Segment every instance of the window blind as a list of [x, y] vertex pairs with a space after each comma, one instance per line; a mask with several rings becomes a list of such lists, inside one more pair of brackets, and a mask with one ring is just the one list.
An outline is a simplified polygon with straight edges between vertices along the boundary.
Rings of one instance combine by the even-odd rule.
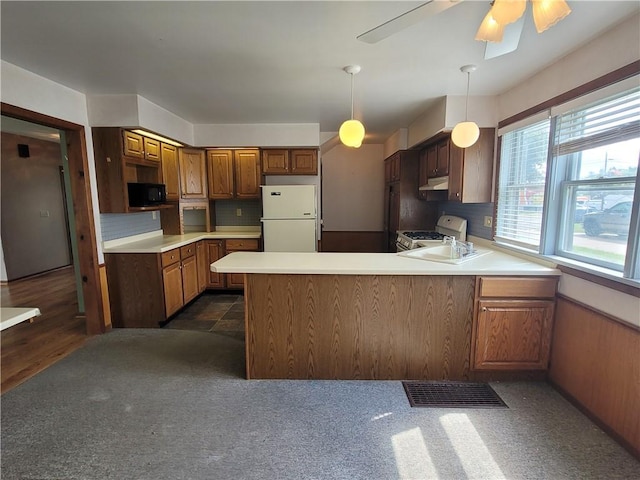
[[564, 114], [558, 117], [554, 143], [554, 156], [560, 156], [606, 145], [640, 137], [640, 87], [628, 92], [615, 96]]
[[496, 230], [496, 240], [529, 248], [539, 250], [545, 190], [545, 184], [549, 143], [550, 120], [546, 119], [520, 129], [509, 131], [502, 136], [499, 179]]

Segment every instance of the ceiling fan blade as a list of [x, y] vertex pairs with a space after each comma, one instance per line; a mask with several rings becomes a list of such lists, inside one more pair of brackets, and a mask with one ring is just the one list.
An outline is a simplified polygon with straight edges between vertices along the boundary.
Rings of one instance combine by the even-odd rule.
[[491, 42], [486, 42], [486, 45], [484, 58], [489, 59], [498, 57], [514, 51], [517, 49], [525, 21], [526, 14], [521, 17], [515, 22], [506, 26], [504, 30], [503, 40], [499, 43]]
[[453, 6], [462, 2], [464, 0], [431, 0], [370, 30], [356, 37], [359, 40], [371, 44], [376, 43], [396, 33], [425, 19], [444, 11]]

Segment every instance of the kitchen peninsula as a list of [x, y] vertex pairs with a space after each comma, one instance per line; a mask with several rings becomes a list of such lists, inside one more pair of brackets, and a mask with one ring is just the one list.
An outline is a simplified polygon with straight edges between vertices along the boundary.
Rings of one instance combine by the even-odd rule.
[[218, 273], [245, 273], [246, 362], [248, 378], [331, 379], [379, 379], [468, 380], [496, 373], [513, 374], [535, 371], [544, 373], [547, 367], [558, 270], [496, 251], [457, 265], [401, 257], [393, 253], [286, 253], [236, 252], [212, 263], [211, 270]]

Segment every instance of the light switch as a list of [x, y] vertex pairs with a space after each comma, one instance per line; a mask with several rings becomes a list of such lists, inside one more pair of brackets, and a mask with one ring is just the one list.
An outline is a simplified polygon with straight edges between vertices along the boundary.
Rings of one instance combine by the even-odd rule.
[[40, 213], [40, 217], [50, 217], [50, 212], [47, 210], [41, 210]]
[[241, 208], [237, 208], [236, 211], [236, 216], [240, 217], [241, 215], [242, 217], [242, 210]]

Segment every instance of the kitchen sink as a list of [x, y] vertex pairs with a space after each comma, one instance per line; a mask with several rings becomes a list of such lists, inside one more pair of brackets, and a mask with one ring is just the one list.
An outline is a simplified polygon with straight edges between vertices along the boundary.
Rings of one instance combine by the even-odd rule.
[[438, 245], [436, 246], [431, 246], [400, 252], [397, 255], [417, 259], [452, 264], [461, 264], [491, 253], [491, 250], [483, 249], [475, 249], [473, 253], [460, 258], [451, 258], [451, 245]]

